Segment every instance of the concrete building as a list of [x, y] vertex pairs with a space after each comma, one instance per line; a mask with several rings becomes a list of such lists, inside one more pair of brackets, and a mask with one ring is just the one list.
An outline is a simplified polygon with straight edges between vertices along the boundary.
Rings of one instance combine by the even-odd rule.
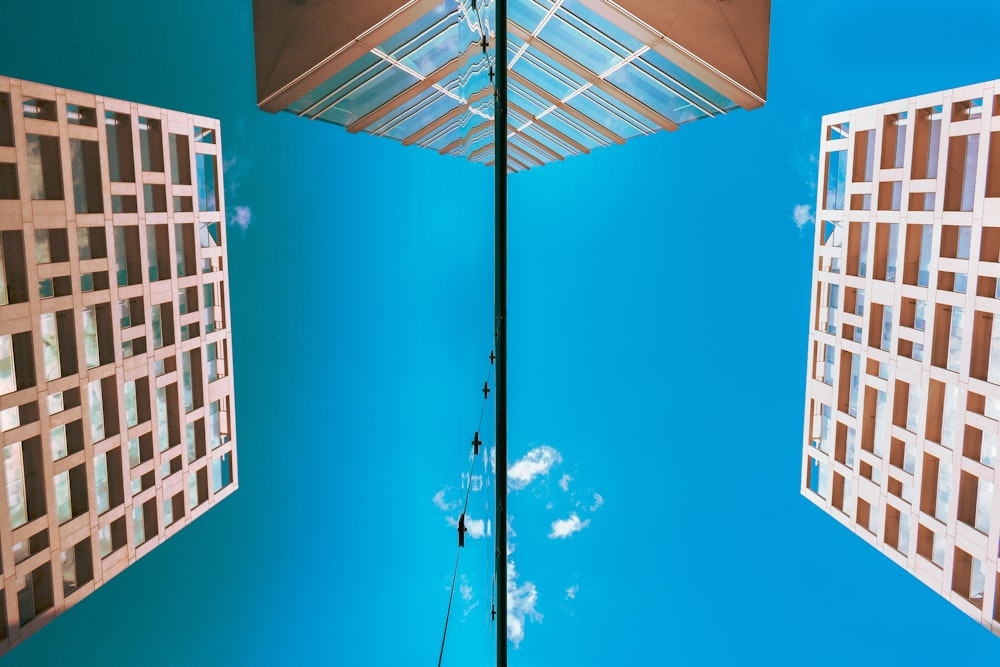
[[1000, 119], [1000, 80], [824, 116], [822, 127], [801, 490], [804, 496], [994, 633], [1000, 635], [1000, 581], [996, 564], [1000, 539], [1000, 494], [995, 493], [1000, 439]]
[[[680, 125], [694, 120], [720, 115], [737, 108], [753, 109], [763, 105], [766, 96], [770, 0], [664, 0], [654, 3], [637, 0], [526, 0], [510, 3], [508, 25], [509, 169], [519, 171]], [[284, 111], [346, 127], [351, 132], [366, 132], [492, 165], [494, 6], [492, 0], [300, 0], [280, 3], [258, 0], [253, 2], [258, 105], [269, 112]]]
[[237, 488], [225, 241], [220, 129], [216, 120], [38, 84], [0, 77], [0, 444], [3, 454], [0, 524], [0, 652], [4, 652], [126, 568]]

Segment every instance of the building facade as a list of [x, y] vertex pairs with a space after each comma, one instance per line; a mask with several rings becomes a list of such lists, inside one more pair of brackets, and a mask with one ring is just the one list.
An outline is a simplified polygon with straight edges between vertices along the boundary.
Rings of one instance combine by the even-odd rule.
[[3, 454], [0, 524], [0, 650], [4, 652], [106, 582], [237, 488], [237, 474], [219, 121], [0, 76], [0, 444]]
[[997, 561], [1000, 538], [1000, 494], [995, 493], [1000, 434], [1000, 80], [824, 116], [822, 128], [802, 469], [803, 495], [985, 627], [1000, 635], [1000, 582]]
[[[654, 4], [637, 0], [519, 0], [508, 4], [508, 168], [520, 171], [663, 130], [673, 130], [687, 122], [724, 114], [736, 108], [755, 109], [763, 104], [766, 96], [770, 0], [663, 0]], [[270, 112], [287, 111], [303, 117], [339, 124], [352, 132], [366, 132], [492, 165], [495, 8], [492, 0], [302, 0], [290, 4], [255, 0], [253, 8], [259, 107]]]

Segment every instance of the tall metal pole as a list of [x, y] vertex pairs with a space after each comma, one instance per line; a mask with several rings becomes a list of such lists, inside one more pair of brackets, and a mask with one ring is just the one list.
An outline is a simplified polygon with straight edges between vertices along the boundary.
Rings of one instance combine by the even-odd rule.
[[496, 365], [496, 524], [497, 612], [497, 667], [507, 667], [507, 498], [507, 162], [507, 0], [494, 0], [496, 4], [495, 75], [496, 85], [495, 108], [495, 291]]

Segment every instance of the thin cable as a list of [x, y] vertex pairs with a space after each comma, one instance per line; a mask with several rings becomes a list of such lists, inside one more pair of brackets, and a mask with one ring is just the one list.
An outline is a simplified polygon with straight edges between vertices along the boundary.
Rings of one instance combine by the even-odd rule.
[[[448, 627], [450, 619], [450, 613], [452, 606], [455, 587], [457, 580], [457, 573], [461, 552], [461, 545], [457, 550], [452, 582], [449, 595], [449, 599], [439, 655], [438, 667], [441, 666]], [[478, 453], [474, 449], [467, 481], [467, 493], [463, 507], [462, 516], [466, 514], [471, 493], [472, 480]], [[481, 429], [486, 402], [488, 401], [488, 395], [484, 393], [484, 396], [479, 419], [479, 428]], [[491, 360], [488, 375], [484, 385], [488, 387], [489, 380], [492, 379], [493, 367], [493, 352], [491, 349]], [[491, 639], [492, 637], [492, 627], [491, 629]]]
[[441, 667], [445, 642], [450, 616], [450, 612], [452, 605], [454, 591], [457, 578], [457, 572], [461, 550], [459, 549], [456, 558], [453, 574], [453, 578], [446, 617], [440, 650], [439, 654], [438, 667]]

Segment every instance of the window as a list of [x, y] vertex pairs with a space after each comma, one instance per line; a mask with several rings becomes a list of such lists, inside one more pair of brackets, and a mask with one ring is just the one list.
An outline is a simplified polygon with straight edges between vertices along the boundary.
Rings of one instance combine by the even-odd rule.
[[57, 114], [56, 105], [53, 101], [34, 98], [27, 98], [22, 101], [22, 111], [25, 118], [53, 121], [57, 121]]
[[187, 136], [170, 133], [169, 137], [170, 143], [171, 179], [172, 184], [179, 184], [187, 185], [191, 184], [191, 170], [190, 159], [189, 140]]
[[29, 191], [33, 200], [60, 200], [64, 198], [63, 189], [61, 156], [58, 137], [29, 134], [27, 138], [27, 164], [29, 176]]
[[120, 446], [110, 450], [105, 454], [100, 454], [94, 458], [96, 484], [97, 506], [98, 513], [104, 513], [110, 509], [118, 506], [124, 501], [123, 470]]
[[67, 233], [65, 229], [41, 229], [35, 231], [35, 257], [38, 264], [45, 264], [55, 262], [64, 262], [69, 261]]
[[36, 437], [25, 441], [4, 446], [4, 463], [7, 474], [7, 496], [12, 528], [16, 528], [46, 514], [44, 483], [42, 479], [43, 469], [40, 439]]
[[94, 443], [119, 433], [116, 382], [114, 376], [88, 383], [88, 405], [91, 428], [91, 439]]
[[884, 119], [883, 132], [882, 169], [902, 168], [906, 142], [906, 127], [908, 119], [906, 111], [895, 114], [886, 115]]
[[143, 171], [151, 171], [160, 172], [164, 171], [161, 123], [156, 119], [140, 117], [138, 120], [142, 167]]
[[938, 160], [940, 153], [942, 106], [931, 107], [917, 111], [912, 166], [912, 179], [936, 178], [938, 170]]
[[931, 253], [932, 225], [922, 225], [906, 224], [906, 238], [904, 276], [904, 283], [926, 287], [929, 283], [929, 269]]
[[985, 534], [989, 534], [993, 495], [993, 483], [979, 478], [975, 475], [963, 470], [960, 479], [958, 506], [957, 512], [958, 520]]
[[77, 213], [102, 213], [104, 210], [98, 142], [75, 139], [70, 139], [70, 150], [75, 209]]
[[188, 494], [189, 496], [189, 508], [195, 508], [200, 504], [208, 500], [209, 495], [208, 484], [208, 473], [207, 468], [203, 467], [195, 473], [189, 474]]
[[82, 227], [77, 229], [77, 241], [79, 256], [81, 260], [107, 258], [107, 245], [104, 227]]
[[979, 146], [979, 135], [974, 133], [969, 135], [953, 136], [949, 139], [944, 209], [948, 211], [972, 211], [976, 181], [977, 165]]
[[184, 517], [184, 492], [176, 493], [173, 497], [163, 500], [164, 525], [169, 526], [180, 519]]
[[31, 331], [7, 335], [0, 335], [0, 395], [35, 386], [35, 375], [32, 336]]
[[115, 255], [118, 286], [140, 284], [142, 280], [141, 263], [141, 255], [139, 243], [138, 226], [114, 226]]
[[216, 193], [216, 183], [217, 179], [216, 170], [215, 156], [211, 154], [196, 153], [198, 201], [198, 210], [203, 211], [219, 211]]
[[135, 174], [132, 141], [131, 119], [128, 114], [107, 111], [105, 118], [106, 125], [110, 181], [135, 182]]
[[58, 460], [82, 450], [84, 446], [82, 424], [82, 420], [76, 420], [67, 424], [55, 426], [50, 431], [50, 446], [53, 460]]
[[68, 123], [78, 125], [97, 127], [97, 122], [96, 111], [94, 108], [82, 106], [74, 104], [66, 104], [67, 119]]
[[229, 451], [219, 456], [213, 457], [212, 480], [213, 494], [230, 485], [232, 481], [232, 456]]
[[160, 225], [147, 225], [147, 247], [149, 280], [153, 282], [170, 278], [169, 237], [168, 225]]
[[14, 143], [12, 117], [13, 119], [9, 93], [4, 92], [0, 92], [0, 146], [14, 147]]
[[177, 255], [176, 259], [177, 277], [183, 277], [197, 274], [197, 267], [194, 242], [194, 225], [189, 223], [187, 224], [176, 224], [174, 228], [175, 232], [175, 242]]
[[71, 548], [61, 552], [60, 556], [62, 568], [64, 596], [68, 596], [93, 579], [93, 571], [92, 554], [90, 538], [86, 538]]
[[132, 518], [133, 520], [133, 533], [135, 546], [139, 546], [156, 535], [158, 528], [157, 524], [156, 501], [155, 496], [154, 498], [140, 505], [133, 508]]
[[874, 160], [875, 144], [875, 130], [867, 130], [855, 132], [855, 143], [853, 180], [856, 182], [872, 182]]
[[194, 127], [194, 138], [196, 142], [214, 144], [215, 142], [215, 133], [213, 129], [208, 128]]
[[98, 531], [99, 555], [103, 558], [120, 549], [126, 545], [126, 522], [125, 517], [121, 517], [110, 523], [101, 526]]
[[86, 479], [85, 465], [80, 465], [56, 475], [55, 480], [56, 515], [60, 525], [84, 513], [88, 510], [88, 493]]
[[847, 150], [827, 152], [826, 171], [826, 188], [824, 202], [824, 208], [832, 210], [844, 210], [847, 157]]
[[0, 236], [0, 305], [28, 302], [28, 288], [24, 248], [23, 232], [19, 231], [1, 231]]
[[185, 414], [202, 406], [201, 353], [200, 348], [182, 352], [182, 377]]
[[51, 564], [47, 562], [27, 575], [16, 580], [15, 585], [17, 596], [20, 622], [21, 628], [33, 620], [36, 616], [45, 612], [53, 606], [53, 590], [51, 570]]
[[151, 313], [153, 348], [158, 349], [165, 346], [169, 346], [174, 344], [174, 336], [173, 313], [172, 304], [166, 303], [153, 305]]
[[985, 574], [983, 561], [973, 557], [959, 547], [955, 547], [954, 552], [952, 590], [970, 602], [977, 607], [982, 608], [985, 585]]
[[124, 389], [126, 406], [126, 418], [127, 426], [131, 428], [150, 419], [149, 387], [148, 378], [143, 377], [136, 380], [125, 382]]

